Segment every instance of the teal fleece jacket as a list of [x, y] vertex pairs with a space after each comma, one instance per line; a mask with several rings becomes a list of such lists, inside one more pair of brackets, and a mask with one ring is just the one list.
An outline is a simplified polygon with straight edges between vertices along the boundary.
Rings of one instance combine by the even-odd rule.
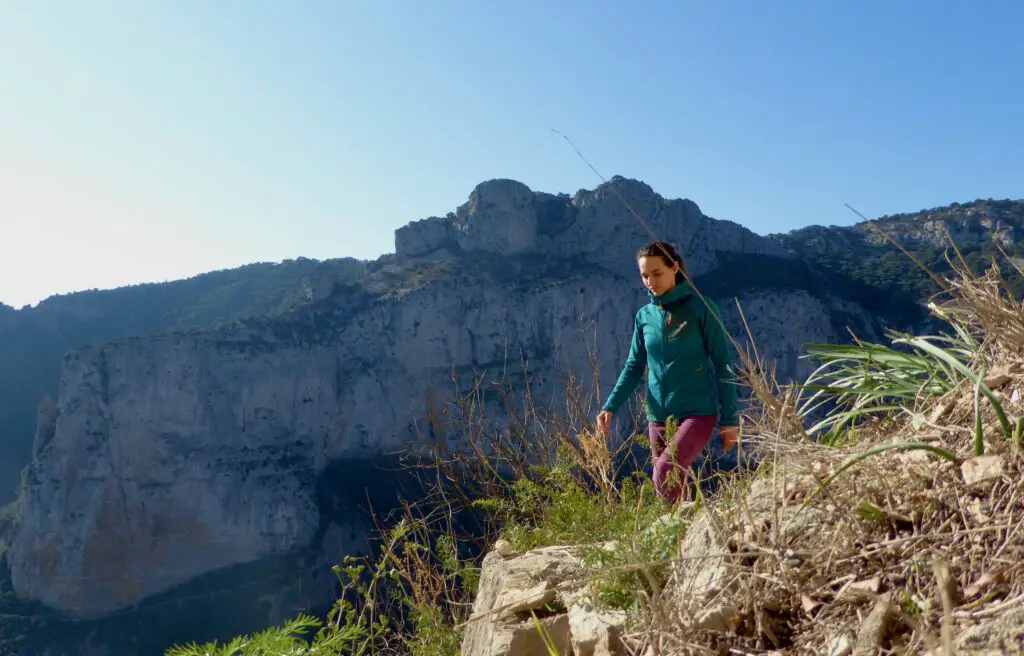
[[[718, 416], [721, 427], [738, 426], [736, 385], [726, 335], [718, 320], [710, 312], [721, 317], [717, 305], [706, 296], [707, 305], [686, 280], [658, 298], [649, 292], [650, 303], [639, 309], [635, 316], [634, 331], [630, 351], [617, 382], [602, 409], [614, 414], [620, 409], [642, 378], [646, 366], [647, 370], [647, 420], [663, 424], [669, 416], [679, 419], [691, 416]], [[713, 363], [717, 375], [712, 378], [709, 363]]]

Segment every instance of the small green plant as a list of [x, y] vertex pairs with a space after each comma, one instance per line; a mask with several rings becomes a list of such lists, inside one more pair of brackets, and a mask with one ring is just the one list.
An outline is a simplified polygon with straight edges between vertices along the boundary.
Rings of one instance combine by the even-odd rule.
[[[1002, 405], [991, 389], [983, 381], [983, 376], [973, 372], [961, 361], [956, 358], [949, 352], [939, 348], [930, 342], [927, 338], [917, 337], [908, 337], [901, 341], [921, 349], [946, 363], [961, 375], [975, 385], [977, 390], [986, 396], [998, 418], [1004, 436], [1007, 440], [1011, 440], [1011, 428]], [[979, 438], [976, 448], [977, 455], [981, 455], [983, 448]]]
[[545, 471], [535, 471], [536, 478], [522, 479], [515, 483], [510, 498], [482, 500], [476, 507], [489, 509], [499, 514], [497, 518], [504, 526], [501, 535], [519, 551], [558, 544], [588, 544], [614, 540], [632, 534], [636, 525], [647, 526], [665, 512], [665, 507], [655, 496], [643, 473], [639, 472], [623, 480], [617, 489], [615, 498], [610, 501], [595, 493], [585, 482], [574, 475], [575, 466], [563, 459], [558, 465]]
[[903, 591], [900, 597], [900, 608], [915, 620], [920, 620], [923, 611], [909, 591]]
[[533, 610], [531, 610], [530, 613], [532, 619], [536, 630], [543, 642], [545, 650], [548, 656], [562, 656], [557, 647], [557, 645], [550, 633], [540, 622]]
[[441, 610], [434, 607], [418, 607], [413, 614], [412, 621], [413, 625], [412, 634], [407, 646], [410, 656], [456, 656], [460, 652], [462, 636], [459, 631], [455, 631], [445, 618]]
[[342, 653], [326, 642], [316, 639], [310, 644], [307, 640], [307, 635], [323, 626], [319, 619], [305, 615], [301, 615], [279, 627], [272, 627], [256, 634], [236, 637], [228, 643], [221, 645], [214, 642], [201, 645], [194, 643], [171, 647], [165, 652], [165, 656], [261, 656], [265, 654], [291, 654], [295, 656], [336, 656]]
[[873, 503], [866, 501], [862, 501], [857, 507], [855, 511], [856, 516], [863, 521], [875, 523], [881, 523], [885, 521], [886, 515], [884, 511]]

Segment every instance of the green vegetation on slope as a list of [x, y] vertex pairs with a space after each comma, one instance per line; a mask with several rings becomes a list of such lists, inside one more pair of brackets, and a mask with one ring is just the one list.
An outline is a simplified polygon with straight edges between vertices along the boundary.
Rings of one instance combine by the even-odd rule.
[[951, 205], [910, 214], [899, 214], [878, 219], [873, 227], [865, 222], [849, 228], [807, 227], [776, 238], [809, 263], [865, 284], [883, 293], [907, 296], [922, 301], [939, 291], [938, 286], [920, 267], [882, 236], [881, 231], [897, 242], [921, 263], [940, 277], [952, 272], [946, 257], [957, 258], [946, 236], [951, 237], [971, 270], [978, 273], [995, 261], [1014, 292], [1020, 297], [1024, 292], [1024, 280], [1013, 273], [1013, 266], [1000, 251], [1000, 246], [1009, 256], [1021, 256], [1024, 249], [1024, 201], [980, 200], [971, 203]]
[[[940, 291], [938, 285], [913, 262], [894, 248], [871, 257], [859, 257], [853, 253], [810, 253], [804, 254], [808, 261], [821, 268], [835, 272], [874, 288], [880, 294], [925, 299]], [[961, 255], [974, 272], [980, 272], [996, 261], [1014, 292], [1019, 296], [1024, 295], [1024, 281], [1013, 274], [1013, 267], [994, 246], [985, 244], [960, 247]], [[947, 250], [935, 247], [908, 250], [918, 261], [938, 275], [947, 275], [951, 270], [946, 258]], [[1020, 246], [1008, 250], [1010, 255], [1021, 255]], [[950, 248], [948, 254], [952, 257], [956, 257]]]
[[[907, 328], [920, 326], [928, 316], [923, 305], [914, 297], [902, 291], [886, 291], [853, 274], [806, 260], [759, 254], [717, 253], [721, 266], [695, 279], [701, 291], [717, 299], [752, 291], [779, 291], [802, 290], [818, 298], [833, 298], [854, 302], [865, 310], [869, 316], [886, 324]], [[837, 332], [843, 332], [845, 327], [839, 326]], [[852, 326], [855, 330], [864, 327]]]

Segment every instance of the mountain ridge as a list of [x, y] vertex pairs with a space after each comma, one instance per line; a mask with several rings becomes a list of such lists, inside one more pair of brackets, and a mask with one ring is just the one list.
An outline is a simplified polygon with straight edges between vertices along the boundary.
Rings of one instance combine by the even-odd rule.
[[[766, 239], [774, 239], [790, 244], [797, 238], [825, 233], [836, 234], [851, 232], [858, 234], [872, 234], [868, 224], [879, 225], [952, 218], [950, 210], [959, 210], [968, 214], [973, 211], [987, 211], [992, 207], [1010, 211], [1010, 216], [1019, 219], [1024, 215], [1024, 199], [1011, 199], [978, 198], [974, 200], [935, 206], [917, 211], [900, 212], [860, 221], [847, 225], [813, 223], [787, 231], [759, 233], [737, 221], [704, 215], [714, 222], [734, 225]], [[393, 249], [370, 259], [347, 257], [319, 259], [300, 256], [278, 260], [257, 261], [238, 266], [213, 269], [178, 279], [158, 282], [141, 282], [106, 288], [92, 288], [52, 294], [33, 304], [27, 304], [19, 307], [0, 300], [0, 312], [26, 312], [54, 305], [73, 298], [159, 288], [197, 281], [210, 277], [240, 273], [263, 267], [280, 267], [303, 262], [315, 265], [324, 265], [336, 262], [347, 262], [366, 267], [397, 254]], [[582, 189], [571, 195], [565, 192], [532, 192], [555, 199], [570, 199], [588, 190]], [[442, 219], [447, 217], [430, 216], [410, 221], [394, 230], [398, 232], [420, 222]], [[679, 202], [689, 204], [700, 211], [698, 204], [687, 198], [663, 198], [668, 203]], [[508, 178], [493, 178], [480, 184], [512, 182], [522, 184], [516, 180]], [[615, 174], [609, 181], [623, 180], [645, 184], [638, 180]]]

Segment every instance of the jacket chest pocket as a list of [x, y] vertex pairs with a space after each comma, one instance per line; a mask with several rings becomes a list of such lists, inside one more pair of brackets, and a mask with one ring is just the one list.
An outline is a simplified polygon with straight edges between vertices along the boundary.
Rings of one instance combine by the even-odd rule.
[[693, 329], [693, 321], [690, 313], [681, 311], [675, 312], [666, 312], [663, 318], [664, 324], [665, 341], [674, 341], [684, 339]]

